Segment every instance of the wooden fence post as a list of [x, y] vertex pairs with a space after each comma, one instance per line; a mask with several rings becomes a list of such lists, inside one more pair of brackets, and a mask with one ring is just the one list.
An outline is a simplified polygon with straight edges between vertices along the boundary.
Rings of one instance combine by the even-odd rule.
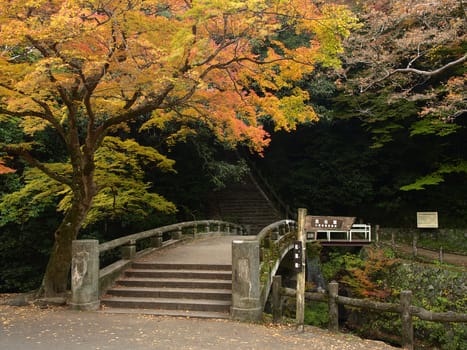
[[298, 220], [297, 241], [302, 242], [302, 255], [301, 268], [300, 272], [297, 272], [297, 279], [296, 286], [297, 291], [296, 298], [296, 317], [297, 327], [299, 331], [304, 331], [304, 324], [305, 302], [305, 269], [306, 249], [305, 224], [305, 219], [307, 212], [307, 210], [303, 208], [298, 208]]
[[338, 307], [336, 299], [338, 295], [338, 283], [335, 281], [331, 281], [328, 286], [329, 290], [329, 295], [328, 304], [329, 310], [328, 315], [329, 313], [329, 318], [328, 329], [333, 332], [338, 332], [339, 328], [339, 322]]
[[414, 258], [416, 258], [418, 254], [417, 245], [418, 238], [418, 234], [416, 233], [414, 233], [412, 245], [413, 254]]
[[274, 277], [273, 275], [272, 288], [272, 322], [275, 323], [279, 323], [282, 317], [281, 293], [282, 283], [282, 277], [279, 275], [275, 275]]
[[412, 299], [412, 291], [402, 291], [400, 296], [401, 318], [401, 324], [402, 328], [401, 332], [402, 338], [402, 348], [407, 349], [413, 350], [414, 342], [413, 333], [412, 316], [410, 310]]

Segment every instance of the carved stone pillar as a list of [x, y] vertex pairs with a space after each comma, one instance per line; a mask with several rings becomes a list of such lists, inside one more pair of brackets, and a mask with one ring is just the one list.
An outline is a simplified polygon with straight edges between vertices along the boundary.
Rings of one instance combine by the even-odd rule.
[[72, 292], [71, 307], [76, 310], [94, 310], [98, 309], [100, 305], [99, 294], [99, 242], [96, 240], [76, 240], [72, 242], [71, 286]]

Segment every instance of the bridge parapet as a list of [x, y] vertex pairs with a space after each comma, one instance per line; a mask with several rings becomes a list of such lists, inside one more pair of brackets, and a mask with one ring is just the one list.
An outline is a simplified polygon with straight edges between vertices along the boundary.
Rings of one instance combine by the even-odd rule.
[[231, 315], [233, 319], [244, 321], [260, 321], [265, 303], [271, 287], [272, 279], [278, 269], [280, 262], [288, 251], [293, 248], [293, 242], [296, 236], [297, 225], [295, 221], [291, 220], [281, 220], [265, 227], [260, 232], [254, 239], [237, 240], [232, 242], [232, 306]]
[[263, 310], [266, 303], [272, 283], [272, 278], [276, 273], [282, 260], [287, 253], [293, 249], [293, 244], [297, 236], [297, 223], [292, 220], [282, 220], [265, 227], [257, 236], [257, 238], [260, 243], [260, 274], [261, 296], [261, 303]]
[[[133, 259], [166, 247], [189, 238], [196, 238], [205, 235], [217, 234], [222, 235], [244, 235], [248, 233], [242, 225], [216, 220], [200, 220], [173, 224], [118, 238], [114, 240], [99, 244], [98, 240], [79, 240], [73, 241], [72, 274], [72, 308], [81, 310], [99, 308], [99, 298], [114, 282], [122, 272], [130, 266]], [[105, 267], [100, 268], [102, 254], [120, 248], [121, 259]], [[138, 247], [142, 248], [138, 252]]]

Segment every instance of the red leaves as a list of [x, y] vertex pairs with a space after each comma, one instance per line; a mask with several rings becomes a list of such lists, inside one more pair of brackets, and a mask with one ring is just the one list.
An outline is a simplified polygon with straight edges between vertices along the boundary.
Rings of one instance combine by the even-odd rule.
[[15, 170], [10, 168], [5, 165], [4, 164], [0, 159], [0, 174], [13, 173], [17, 171]]

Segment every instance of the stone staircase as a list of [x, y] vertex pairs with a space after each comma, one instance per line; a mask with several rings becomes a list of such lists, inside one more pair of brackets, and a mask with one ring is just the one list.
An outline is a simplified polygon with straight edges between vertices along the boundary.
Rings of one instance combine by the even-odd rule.
[[229, 318], [232, 295], [232, 265], [212, 264], [160, 263], [138, 262], [133, 264], [115, 284], [113, 288], [109, 289], [101, 299], [101, 304], [105, 312], [122, 313], [134, 312], [157, 315], [208, 318]]
[[252, 235], [258, 234], [263, 227], [284, 218], [267, 198], [266, 196], [250, 178], [246, 177], [243, 183], [233, 183], [228, 185], [225, 189], [212, 193], [209, 202], [209, 217], [220, 219], [237, 223], [249, 228]]

